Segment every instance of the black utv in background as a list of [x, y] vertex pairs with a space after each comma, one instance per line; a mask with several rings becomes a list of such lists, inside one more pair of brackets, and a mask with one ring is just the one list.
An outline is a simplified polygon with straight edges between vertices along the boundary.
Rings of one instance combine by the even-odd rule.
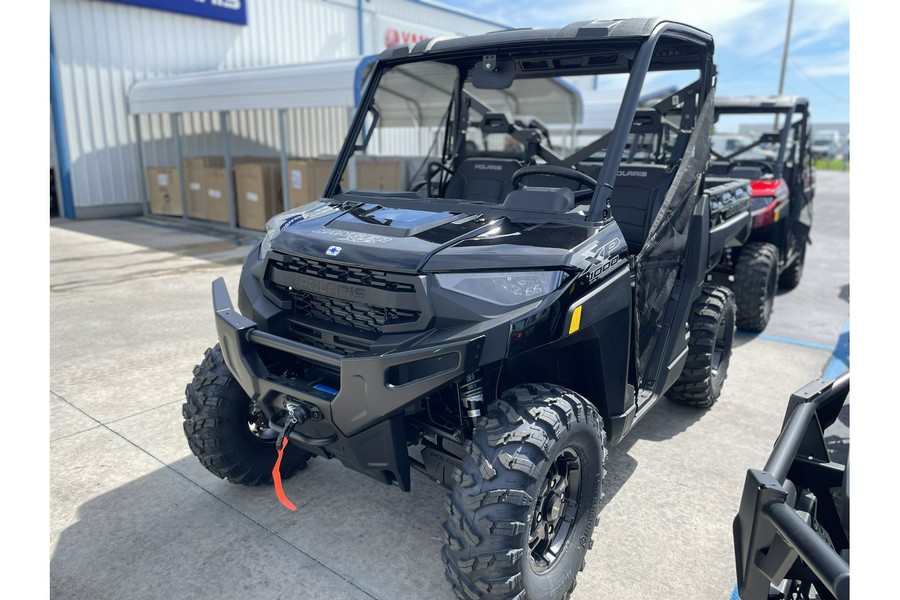
[[[602, 497], [606, 443], [618, 443], [661, 397], [704, 409], [714, 405], [725, 381], [736, 323], [732, 291], [706, 281], [729, 247], [742, 244], [752, 229], [748, 180], [706, 180], [714, 86], [712, 36], [686, 25], [656, 19], [578, 22], [559, 29], [503, 31], [474, 37], [430, 40], [385, 51], [373, 67], [359, 109], [321, 199], [273, 218], [263, 239], [244, 263], [235, 311], [222, 279], [212, 283], [219, 344], [208, 350], [186, 391], [184, 430], [192, 451], [214, 475], [251, 486], [291, 476], [313, 456], [332, 458], [379, 481], [410, 490], [412, 468], [450, 488], [442, 554], [449, 583], [460, 598], [568, 598], [590, 547]], [[574, 135], [551, 146], [549, 131], [565, 117], [576, 119], [580, 108], [567, 80], [629, 74], [614, 130], [587, 144]], [[400, 153], [421, 165], [402, 189], [341, 189], [342, 176], [353, 183], [363, 162]], [[648, 162], [623, 162], [629, 135], [646, 124], [665, 129], [671, 142]], [[638, 110], [645, 75], [658, 71], [686, 78], [680, 90]]]
[[750, 238], [745, 245], [728, 253], [717, 273], [726, 277], [713, 278], [720, 284], [732, 287], [736, 298], [738, 328], [754, 332], [762, 332], [769, 321], [777, 289], [792, 290], [801, 281], [807, 245], [810, 241], [813, 201], [815, 190], [815, 170], [810, 149], [811, 124], [808, 99], [802, 97], [790, 96], [716, 97], [715, 104], [716, 126], [719, 131], [727, 120], [733, 128], [740, 120], [759, 124], [759, 117], [764, 116], [765, 131], [729, 139], [732, 145], [719, 151], [713, 148], [709, 175], [751, 179], [753, 228]]

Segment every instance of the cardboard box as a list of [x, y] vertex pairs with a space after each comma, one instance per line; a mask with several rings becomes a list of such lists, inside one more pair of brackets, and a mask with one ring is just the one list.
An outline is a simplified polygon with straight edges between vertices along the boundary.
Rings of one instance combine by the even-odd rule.
[[[320, 198], [334, 167], [336, 160], [334, 157], [320, 157], [312, 160], [314, 187], [312, 192], [313, 200]], [[349, 181], [349, 168], [345, 170], [340, 183], [343, 190], [348, 189]]]
[[318, 192], [314, 192], [315, 184], [313, 177], [313, 167], [311, 159], [301, 158], [288, 160], [288, 181], [290, 201], [291, 208], [306, 204], [315, 200], [318, 198]]
[[406, 174], [406, 162], [404, 158], [382, 157], [357, 157], [357, 189], [364, 190], [378, 190], [401, 191], [407, 189]]
[[[335, 158], [295, 158], [288, 161], [288, 181], [291, 208], [319, 200], [334, 167]], [[341, 181], [341, 185], [344, 190], [348, 189], [349, 175], [346, 170]]]
[[205, 220], [227, 223], [230, 223], [229, 200], [227, 178], [231, 176], [233, 184], [233, 173], [226, 173], [224, 166], [220, 168], [209, 167], [203, 168], [203, 175], [202, 187], [206, 194], [205, 205]]
[[264, 231], [266, 223], [271, 217], [283, 211], [282, 187], [280, 161], [261, 159], [257, 161], [238, 162], [234, 167], [235, 179], [237, 218], [237, 225], [243, 228]]
[[[183, 157], [182, 165], [185, 179], [185, 186], [187, 197], [187, 208], [189, 217], [199, 219], [210, 219], [208, 207], [209, 197], [206, 187], [206, 171], [211, 168], [224, 169], [224, 158], [220, 156]], [[227, 213], [227, 192], [226, 195], [226, 215]], [[225, 222], [229, 222], [226, 217]]]
[[183, 216], [182, 204], [179, 173], [177, 169], [171, 168], [150, 167], [146, 169], [146, 173], [150, 210], [152, 214], [176, 216]]

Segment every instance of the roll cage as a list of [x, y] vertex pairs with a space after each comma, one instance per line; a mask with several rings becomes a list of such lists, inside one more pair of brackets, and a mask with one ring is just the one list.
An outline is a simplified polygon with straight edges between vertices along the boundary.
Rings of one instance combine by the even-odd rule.
[[[359, 107], [324, 194], [327, 199], [340, 194], [338, 201], [372, 201], [369, 194], [341, 191], [339, 182], [353, 152], [364, 149], [357, 141], [365, 138], [379, 117], [373, 102], [381, 77], [393, 67], [431, 60], [455, 65], [460, 75], [455, 83], [454, 94], [443, 125], [445, 132], [437, 190], [446, 191], [446, 180], [465, 154], [465, 135], [469, 125], [469, 109], [473, 109], [484, 121], [496, 112], [464, 88], [477, 69], [494, 61], [508, 66], [515, 79], [577, 75], [629, 74], [613, 130], [566, 157], [539, 143], [539, 131], [515, 122], [499, 123], [509, 135], [526, 146], [526, 165], [539, 161], [561, 168], [582, 170], [582, 161], [594, 154], [606, 151], [586, 210], [573, 213], [541, 214], [541, 220], [601, 224], [610, 218], [610, 201], [619, 169], [639, 108], [641, 91], [647, 72], [695, 69], [700, 73], [696, 81], [657, 102], [652, 109], [660, 113], [660, 123], [675, 133], [676, 140], [666, 160], [674, 169], [682, 160], [697, 114], [714, 88], [713, 43], [710, 34], [686, 25], [662, 20], [630, 19], [576, 23], [557, 30], [513, 30], [463, 38], [426, 40], [416, 45], [386, 50], [375, 63]], [[535, 212], [522, 213], [498, 204], [474, 203], [456, 199], [426, 198], [412, 192], [377, 195], [380, 204], [398, 208], [422, 208], [425, 201], [432, 209], [503, 216], [513, 219], [535, 220]], [[678, 111], [678, 122], [667, 116]]]
[[[763, 144], [778, 143], [778, 152], [773, 161], [768, 161], [773, 177], [777, 179], [784, 176], [785, 165], [794, 161], [800, 156], [807, 155], [808, 151], [798, 152], [797, 149], [806, 149], [810, 141], [809, 104], [807, 98], [781, 96], [779, 97], [734, 97], [718, 98], [714, 107], [716, 120], [723, 115], [772, 115], [776, 121], [773, 125], [774, 131], [759, 134], [756, 142], [724, 155], [712, 150], [713, 159], [730, 162], [740, 161], [740, 155]], [[757, 163], [762, 161], [752, 160]]]

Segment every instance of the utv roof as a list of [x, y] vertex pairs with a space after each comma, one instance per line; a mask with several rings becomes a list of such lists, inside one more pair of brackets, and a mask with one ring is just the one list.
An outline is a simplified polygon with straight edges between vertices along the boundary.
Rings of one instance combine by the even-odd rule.
[[707, 46], [711, 52], [713, 48], [713, 38], [709, 33], [686, 24], [657, 18], [632, 18], [575, 22], [560, 28], [552, 29], [535, 29], [527, 28], [497, 31], [478, 35], [461, 37], [443, 36], [421, 41], [414, 45], [399, 46], [385, 50], [378, 58], [388, 60], [417, 55], [430, 55], [471, 50], [500, 48], [507, 46], [535, 43], [545, 44], [557, 42], [594, 40], [635, 39], [640, 40], [649, 38], [661, 27], [662, 33], [669, 32], [682, 40]]
[[809, 101], [806, 97], [798, 96], [774, 95], [765, 96], [726, 96], [716, 97], [714, 101], [716, 112], [750, 113], [755, 112], [763, 113], [787, 111], [793, 109], [808, 109]]

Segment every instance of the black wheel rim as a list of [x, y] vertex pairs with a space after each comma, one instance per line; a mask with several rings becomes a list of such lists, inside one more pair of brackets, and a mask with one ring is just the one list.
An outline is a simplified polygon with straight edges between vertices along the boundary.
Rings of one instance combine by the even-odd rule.
[[562, 553], [567, 541], [572, 533], [579, 514], [581, 483], [582, 485], [582, 462], [576, 451], [570, 447], [564, 449], [552, 464], [544, 480], [531, 517], [531, 526], [528, 541], [531, 565], [537, 573], [551, 569]]
[[719, 323], [717, 331], [716, 338], [711, 357], [711, 374], [714, 379], [718, 376], [720, 367], [726, 354], [726, 334], [727, 332], [726, 319], [723, 318]]

